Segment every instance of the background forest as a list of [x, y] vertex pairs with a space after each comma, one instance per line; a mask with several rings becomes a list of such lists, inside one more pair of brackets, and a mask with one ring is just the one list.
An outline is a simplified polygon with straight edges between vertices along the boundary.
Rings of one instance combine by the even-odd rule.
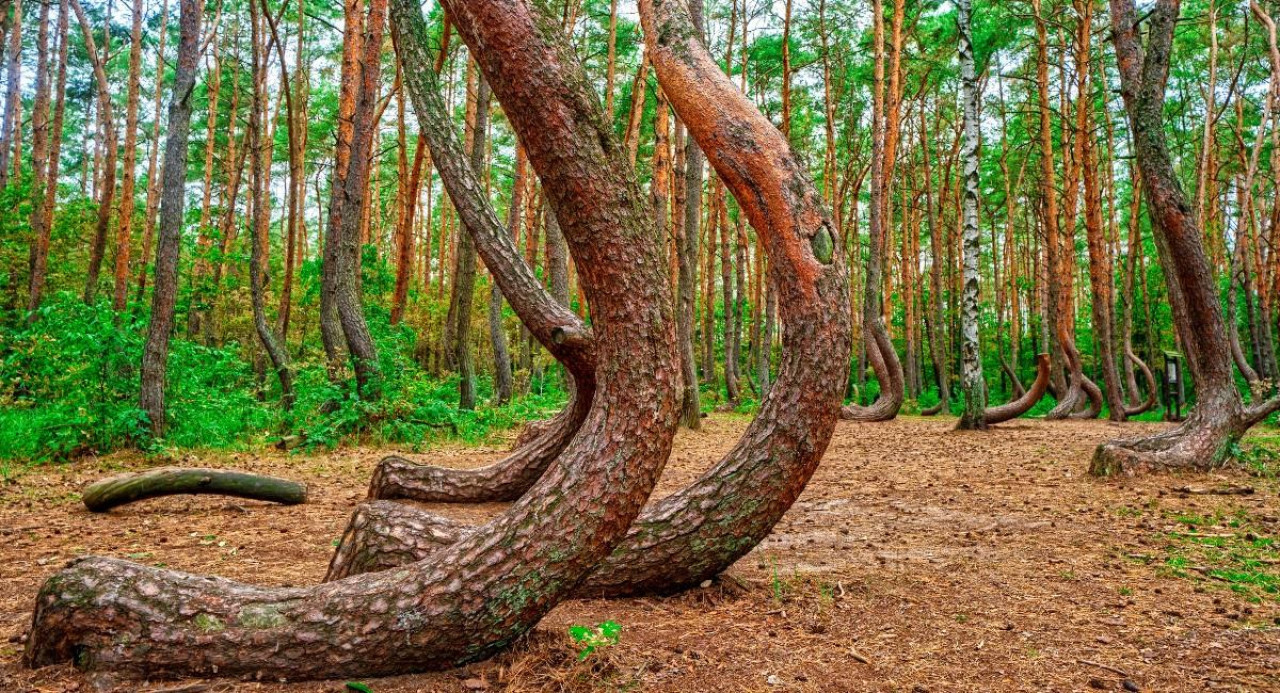
[[[479, 263], [436, 173], [403, 79], [408, 68], [389, 34], [379, 34], [380, 65], [358, 85], [343, 65], [360, 59], [364, 2], [210, 0], [196, 54], [180, 57], [176, 8], [166, 0], [1, 0], [4, 87], [0, 142], [0, 460], [39, 461], [119, 448], [238, 447], [273, 441], [310, 446], [360, 441], [417, 444], [445, 435], [471, 439], [556, 412], [571, 388], [561, 367], [530, 337]], [[1104, 3], [1087, 0], [975, 1], [972, 20], [981, 114], [979, 304], [981, 360], [993, 404], [1014, 397], [1033, 380], [1037, 353], [1052, 351], [1056, 362], [1051, 392], [1066, 393], [1057, 319], [1080, 351], [1084, 376], [1107, 388], [1103, 416], [1143, 403], [1154, 387], [1143, 375], [1179, 348], [1149, 220], [1137, 189]], [[906, 413], [941, 407], [960, 413], [962, 258], [962, 106], [955, 4], [920, 0], [708, 0], [705, 10], [710, 51], [789, 140], [832, 209], [851, 260], [855, 355], [849, 369], [851, 403], [870, 404], [881, 392], [862, 345], [875, 194], [883, 194], [882, 314], [902, 366]], [[645, 59], [635, 6], [628, 1], [570, 0], [557, 10], [654, 205], [687, 310], [678, 311], [698, 378], [694, 408], [751, 411], [767, 388], [782, 338], [755, 233], [716, 175], [688, 167], [685, 138]], [[1165, 120], [1175, 167], [1193, 203], [1225, 307], [1241, 383], [1266, 391], [1277, 374], [1273, 332], [1280, 281], [1273, 252], [1280, 240], [1280, 128], [1275, 115], [1277, 52], [1271, 2], [1187, 1], [1176, 37]], [[511, 130], [437, 6], [427, 8], [444, 95], [498, 214], [552, 294], [586, 317], [578, 281], [561, 235]], [[160, 198], [168, 106], [184, 57], [194, 62], [184, 210], [166, 250]], [[352, 283], [324, 259], [334, 219], [352, 219]], [[325, 291], [353, 296], [368, 340], [331, 339], [353, 316], [327, 312]], [[177, 262], [177, 284], [157, 287], [156, 260]], [[368, 173], [346, 180], [351, 152], [368, 151]], [[369, 147], [350, 146], [367, 126]]]

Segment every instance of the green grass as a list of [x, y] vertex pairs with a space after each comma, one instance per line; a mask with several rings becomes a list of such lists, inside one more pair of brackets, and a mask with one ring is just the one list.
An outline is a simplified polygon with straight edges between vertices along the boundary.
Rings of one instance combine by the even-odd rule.
[[1245, 509], [1239, 509], [1229, 514], [1167, 513], [1167, 517], [1182, 526], [1178, 529], [1164, 533], [1166, 555], [1163, 566], [1169, 573], [1177, 577], [1225, 587], [1253, 602], [1270, 601], [1280, 602], [1280, 542], [1275, 537], [1266, 535]]

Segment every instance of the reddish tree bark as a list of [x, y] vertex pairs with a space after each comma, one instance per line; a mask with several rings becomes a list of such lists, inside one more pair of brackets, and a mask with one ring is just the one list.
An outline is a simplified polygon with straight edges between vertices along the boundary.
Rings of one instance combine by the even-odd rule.
[[[49, 129], [49, 151], [42, 181], [39, 164], [34, 166], [31, 226], [33, 238], [29, 256], [28, 309], [28, 320], [34, 320], [41, 303], [47, 276], [47, 264], [50, 245], [54, 209], [57, 198], [66, 91], [69, 25], [68, 18], [69, 8], [66, 0], [60, 0], [57, 34], [58, 38], [58, 50], [55, 63], [49, 64], [47, 68], [51, 75], [56, 65], [56, 82], [52, 123]], [[37, 142], [37, 138], [33, 136], [33, 150]]]
[[98, 280], [104, 255], [115, 190], [117, 144], [113, 112], [108, 81], [102, 56], [99, 52], [86, 16], [78, 0], [70, 0], [71, 6], [77, 16], [92, 65], [97, 85], [97, 108], [103, 131], [104, 173], [99, 190], [97, 216], [87, 272], [83, 300], [91, 305], [96, 297]]
[[[799, 495], [821, 459], [839, 417], [850, 338], [847, 278], [838, 235], [814, 185], [782, 135], [721, 70], [691, 30], [683, 0], [648, 0], [640, 5], [648, 49], [666, 94], [717, 172], [740, 200], [771, 259], [770, 271], [780, 297], [784, 351], [780, 374], [758, 415], [733, 450], [689, 487], [659, 502], [641, 516], [628, 535], [577, 594], [618, 596], [679, 590], [721, 573], [763, 539]], [[386, 567], [403, 558], [427, 554], [468, 531], [411, 508], [384, 504], [363, 505], [343, 539], [330, 575], [340, 575]]]
[[140, 96], [140, 77], [142, 53], [142, 33], [143, 3], [134, 1], [131, 14], [132, 18], [126, 98], [125, 135], [122, 168], [122, 176], [117, 225], [113, 301], [113, 307], [118, 312], [124, 310], [127, 304], [132, 248], [132, 233], [136, 202], [136, 175], [138, 112]]
[[1171, 469], [1204, 469], [1223, 464], [1229, 459], [1231, 446], [1252, 426], [1280, 408], [1280, 397], [1246, 408], [1235, 385], [1224, 318], [1198, 224], [1179, 182], [1167, 146], [1163, 120], [1163, 110], [1174, 32], [1180, 9], [1180, 0], [1158, 0], [1145, 21], [1149, 37], [1145, 48], [1139, 33], [1134, 0], [1110, 0], [1113, 42], [1119, 66], [1121, 88], [1132, 135], [1136, 160], [1142, 175], [1142, 187], [1168, 284], [1170, 303], [1196, 387], [1196, 405], [1184, 423], [1172, 430], [1147, 438], [1110, 442], [1097, 448], [1090, 472], [1101, 476]]
[[[887, 248], [891, 214], [888, 208], [891, 199], [889, 183], [892, 173], [887, 160], [892, 159], [886, 103], [897, 99], [892, 85], [886, 98], [885, 77], [885, 26], [882, 0], [873, 0], [874, 21], [873, 26], [875, 51], [874, 74], [874, 102], [872, 120], [872, 145], [869, 259], [866, 270], [862, 324], [867, 358], [880, 383], [881, 390], [876, 402], [866, 407], [851, 405], [843, 408], [842, 417], [847, 420], [870, 422], [885, 421], [895, 419], [905, 399], [905, 384], [902, 366], [885, 325], [883, 316], [884, 258]], [[900, 32], [899, 21], [895, 14], [895, 33]], [[897, 14], [905, 11], [898, 7]]]
[[427, 25], [417, 4], [410, 0], [391, 0], [392, 29], [405, 71], [405, 84], [442, 181], [479, 254], [501, 290], [534, 337], [570, 372], [574, 385], [572, 399], [564, 412], [501, 461], [472, 471], [422, 465], [400, 457], [388, 457], [378, 465], [370, 485], [369, 498], [454, 502], [514, 500], [525, 494], [572, 439], [590, 408], [596, 386], [596, 355], [590, 330], [579, 317], [548, 293], [497, 216], [451, 122], [428, 50]]
[[1003, 405], [989, 407], [985, 410], [984, 419], [988, 425], [994, 425], [1018, 418], [1033, 408], [1045, 395], [1048, 391], [1051, 372], [1051, 361], [1048, 354], [1039, 354], [1037, 358], [1037, 375], [1032, 387], [1014, 400]]
[[501, 98], [559, 215], [587, 282], [597, 342], [601, 388], [579, 435], [533, 490], [504, 514], [438, 555], [397, 571], [306, 588], [267, 589], [98, 558], [82, 560], [50, 580], [41, 594], [26, 654], [28, 664], [40, 665], [74, 658], [81, 667], [118, 669], [153, 677], [209, 674], [249, 677], [265, 674], [290, 678], [383, 675], [452, 666], [486, 657], [508, 646], [567, 594], [613, 548], [642, 508], [671, 449], [677, 420], [678, 375], [669, 285], [663, 275], [661, 254], [634, 177], [568, 44], [518, 0], [450, 0], [446, 7]]

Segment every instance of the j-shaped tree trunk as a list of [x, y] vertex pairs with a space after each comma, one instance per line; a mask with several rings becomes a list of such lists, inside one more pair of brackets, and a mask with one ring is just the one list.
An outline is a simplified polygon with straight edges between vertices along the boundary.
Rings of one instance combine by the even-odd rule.
[[663, 273], [663, 257], [633, 173], [572, 50], [559, 32], [544, 32], [547, 21], [521, 0], [446, 0], [446, 8], [508, 113], [556, 210], [581, 272], [588, 276], [601, 386], [579, 434], [529, 494], [492, 522], [431, 558], [397, 570], [306, 588], [262, 588], [100, 558], [83, 559], [49, 580], [39, 596], [25, 661], [39, 665], [74, 659], [80, 667], [122, 670], [151, 677], [209, 675], [301, 678], [386, 675], [450, 666], [481, 659], [508, 646], [568, 594], [615, 547], [645, 503], [670, 452], [678, 417], [678, 373], [669, 285]]
[[[1018, 418], [1030, 411], [1045, 395], [1049, 388], [1051, 372], [1051, 360], [1049, 354], [1039, 354], [1037, 358], [1037, 373], [1036, 378], [1030, 389], [1026, 389], [1022, 395], [1003, 405], [987, 408], [984, 415], [984, 420], [988, 426], [1001, 423]], [[1016, 383], [1016, 372], [1013, 377]]]
[[404, 68], [404, 83], [442, 181], [468, 234], [474, 238], [476, 249], [503, 294], [534, 337], [568, 370], [574, 383], [573, 394], [565, 411], [504, 459], [480, 469], [460, 470], [419, 464], [400, 457], [388, 457], [378, 465], [370, 485], [369, 498], [454, 502], [514, 501], [526, 492], [565, 448], [589, 411], [595, 389], [595, 352], [589, 328], [568, 307], [549, 294], [520, 253], [515, 240], [499, 220], [451, 122], [429, 50], [428, 29], [420, 9], [413, 0], [391, 0], [391, 24]]
[[1174, 32], [1180, 9], [1180, 0], [1159, 0], [1147, 16], [1148, 42], [1144, 48], [1139, 30], [1134, 0], [1110, 0], [1113, 39], [1121, 80], [1121, 89], [1130, 125], [1136, 159], [1142, 175], [1143, 193], [1151, 216], [1156, 243], [1166, 275], [1172, 312], [1180, 333], [1196, 390], [1196, 406], [1183, 424], [1172, 430], [1147, 438], [1110, 442], [1097, 448], [1090, 472], [1102, 476], [1172, 469], [1207, 469], [1227, 462], [1231, 447], [1250, 427], [1280, 408], [1280, 397], [1246, 409], [1235, 384], [1224, 318], [1199, 227], [1176, 175], [1165, 137], [1163, 110]]
[[[1052, 105], [1049, 99], [1049, 66], [1047, 25], [1039, 0], [1032, 0], [1037, 39], [1037, 73], [1040, 161], [1046, 248], [1047, 310], [1056, 344], [1055, 358], [1060, 358], [1069, 373], [1063, 390], [1056, 392], [1058, 404], [1046, 417], [1052, 420], [1068, 419], [1083, 406], [1087, 395], [1080, 355], [1075, 345], [1072, 306], [1069, 284], [1074, 272], [1074, 244], [1064, 241], [1060, 217], [1054, 160], [1052, 125], [1050, 115]], [[1087, 65], [1091, 33], [1088, 21], [1082, 17], [1075, 39], [1076, 66]], [[1077, 71], [1077, 133], [1082, 129], [1079, 117], [1093, 103], [1086, 93], [1090, 70], [1086, 67]], [[1072, 188], [1066, 204], [1069, 211], [1064, 222], [1073, 226], [1075, 222], [1074, 186], [1067, 186]], [[1100, 410], [1100, 401], [1091, 401], [1091, 406]]]
[[986, 428], [987, 391], [982, 366], [979, 329], [979, 287], [980, 235], [978, 215], [980, 139], [979, 126], [979, 96], [972, 40], [971, 15], [971, 0], [959, 0], [959, 57], [961, 65], [964, 130], [962, 157], [963, 163], [962, 241], [963, 247], [963, 287], [961, 299], [961, 335], [962, 389], [965, 397], [964, 410], [958, 424], [960, 430], [982, 430]]
[[863, 328], [867, 357], [880, 383], [880, 394], [873, 404], [865, 407], [854, 405], [843, 407], [842, 419], [869, 422], [886, 421], [896, 418], [905, 398], [903, 369], [883, 320], [883, 275], [884, 255], [887, 248], [889, 227], [887, 178], [891, 176], [886, 166], [885, 81], [885, 36], [883, 0], [873, 0], [874, 19], [874, 92], [872, 122], [872, 144], [869, 261], [866, 269], [863, 314]]
[[[199, 59], [199, 46], [203, 4], [198, 0], [182, 0], [180, 12], [180, 42], [172, 94], [169, 103], [162, 197], [156, 255], [155, 282], [152, 298], [151, 317], [141, 365], [140, 408], [147, 412], [153, 432], [162, 434], [166, 426], [165, 387], [170, 340], [173, 329], [178, 277], [178, 268], [185, 203], [185, 188], [192, 99]], [[78, 9], [80, 15], [88, 37], [87, 25]]]
[[[733, 84], [688, 27], [690, 20], [682, 0], [644, 0], [640, 5], [646, 45], [663, 88], [677, 111], [760, 235], [779, 297], [784, 351], [780, 372], [757, 416], [734, 448], [693, 484], [654, 505], [639, 518], [624, 541], [576, 593], [581, 596], [620, 596], [678, 590], [719, 574], [760, 542], [800, 494], [826, 449], [839, 416], [851, 331], [847, 312], [848, 286], [840, 239], [818, 192], [782, 135]], [[468, 531], [415, 509], [382, 503], [362, 505], [343, 539], [330, 572], [334, 576], [382, 568], [432, 552]]]

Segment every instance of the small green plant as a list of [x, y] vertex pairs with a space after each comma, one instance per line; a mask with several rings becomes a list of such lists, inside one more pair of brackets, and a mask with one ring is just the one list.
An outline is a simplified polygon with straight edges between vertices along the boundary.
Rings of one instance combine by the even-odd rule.
[[1274, 479], [1280, 476], [1280, 455], [1274, 450], [1263, 445], [1247, 445], [1238, 441], [1230, 444], [1227, 453], [1228, 457], [1246, 468], [1254, 475], [1261, 478]]
[[580, 648], [577, 659], [583, 662], [598, 649], [610, 647], [618, 643], [621, 627], [617, 622], [610, 620], [601, 623], [594, 627], [574, 625], [569, 628], [569, 635]]

